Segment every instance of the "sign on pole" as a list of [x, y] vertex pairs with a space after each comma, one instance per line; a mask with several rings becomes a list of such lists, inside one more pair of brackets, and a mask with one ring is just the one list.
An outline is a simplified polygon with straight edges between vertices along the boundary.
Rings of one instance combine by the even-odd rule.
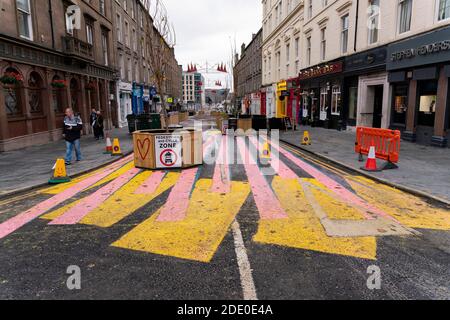
[[158, 169], [182, 168], [182, 135], [162, 135], [155, 137], [155, 147], [156, 165]]

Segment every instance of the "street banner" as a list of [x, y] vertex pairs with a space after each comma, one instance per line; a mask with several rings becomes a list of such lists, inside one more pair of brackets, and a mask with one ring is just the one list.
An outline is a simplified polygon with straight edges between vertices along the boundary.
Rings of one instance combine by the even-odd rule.
[[182, 135], [173, 135], [167, 136], [161, 135], [163, 136], [155, 136], [155, 147], [156, 165], [158, 169], [182, 168]]

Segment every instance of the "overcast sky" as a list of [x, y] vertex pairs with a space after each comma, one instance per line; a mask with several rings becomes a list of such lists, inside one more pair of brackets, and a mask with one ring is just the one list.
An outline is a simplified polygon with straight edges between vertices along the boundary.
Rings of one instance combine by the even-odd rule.
[[[186, 69], [188, 63], [192, 62], [204, 66], [207, 60], [210, 65], [222, 62], [229, 63], [231, 59], [231, 48], [230, 41], [234, 42], [235, 38], [238, 52], [242, 43], [248, 44], [252, 37], [252, 33], [256, 33], [261, 28], [262, 20], [262, 13], [261, 0], [163, 0], [168, 12], [169, 18], [173, 23], [175, 28], [177, 37], [176, 54], [179, 63]], [[208, 75], [207, 87], [211, 87], [216, 80], [221, 80], [225, 87], [225, 79], [217, 75]]]

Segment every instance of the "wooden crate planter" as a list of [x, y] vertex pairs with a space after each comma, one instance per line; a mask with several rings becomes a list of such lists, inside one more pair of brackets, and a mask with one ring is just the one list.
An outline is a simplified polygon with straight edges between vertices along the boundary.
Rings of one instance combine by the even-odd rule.
[[238, 123], [237, 125], [238, 129], [240, 129], [244, 131], [244, 133], [251, 129], [252, 129], [252, 120], [251, 118], [249, 119], [238, 119]]
[[171, 130], [167, 134], [165, 130], [146, 130], [144, 131], [138, 131], [133, 134], [135, 166], [139, 168], [154, 170], [161, 170], [187, 168], [197, 166], [203, 164], [203, 138], [201, 130], [185, 130], [177, 131]]

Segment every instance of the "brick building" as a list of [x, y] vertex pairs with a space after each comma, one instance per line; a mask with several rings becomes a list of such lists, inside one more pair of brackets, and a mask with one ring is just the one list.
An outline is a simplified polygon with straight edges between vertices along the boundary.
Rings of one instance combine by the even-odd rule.
[[[104, 114], [107, 128], [111, 128], [112, 118], [110, 91], [114, 81], [114, 72], [112, 50], [112, 11], [109, 3], [101, 0], [67, 2], [59, 0], [5, 0], [0, 3], [0, 18], [2, 22], [0, 37], [0, 77], [7, 75], [15, 75], [23, 80], [16, 83], [0, 83], [0, 152], [61, 139], [62, 123], [65, 108], [71, 107], [80, 114], [85, 123], [89, 122], [89, 115], [91, 108], [101, 109]], [[67, 10], [72, 4], [77, 4], [81, 10]], [[84, 133], [91, 129], [85, 126]]]

